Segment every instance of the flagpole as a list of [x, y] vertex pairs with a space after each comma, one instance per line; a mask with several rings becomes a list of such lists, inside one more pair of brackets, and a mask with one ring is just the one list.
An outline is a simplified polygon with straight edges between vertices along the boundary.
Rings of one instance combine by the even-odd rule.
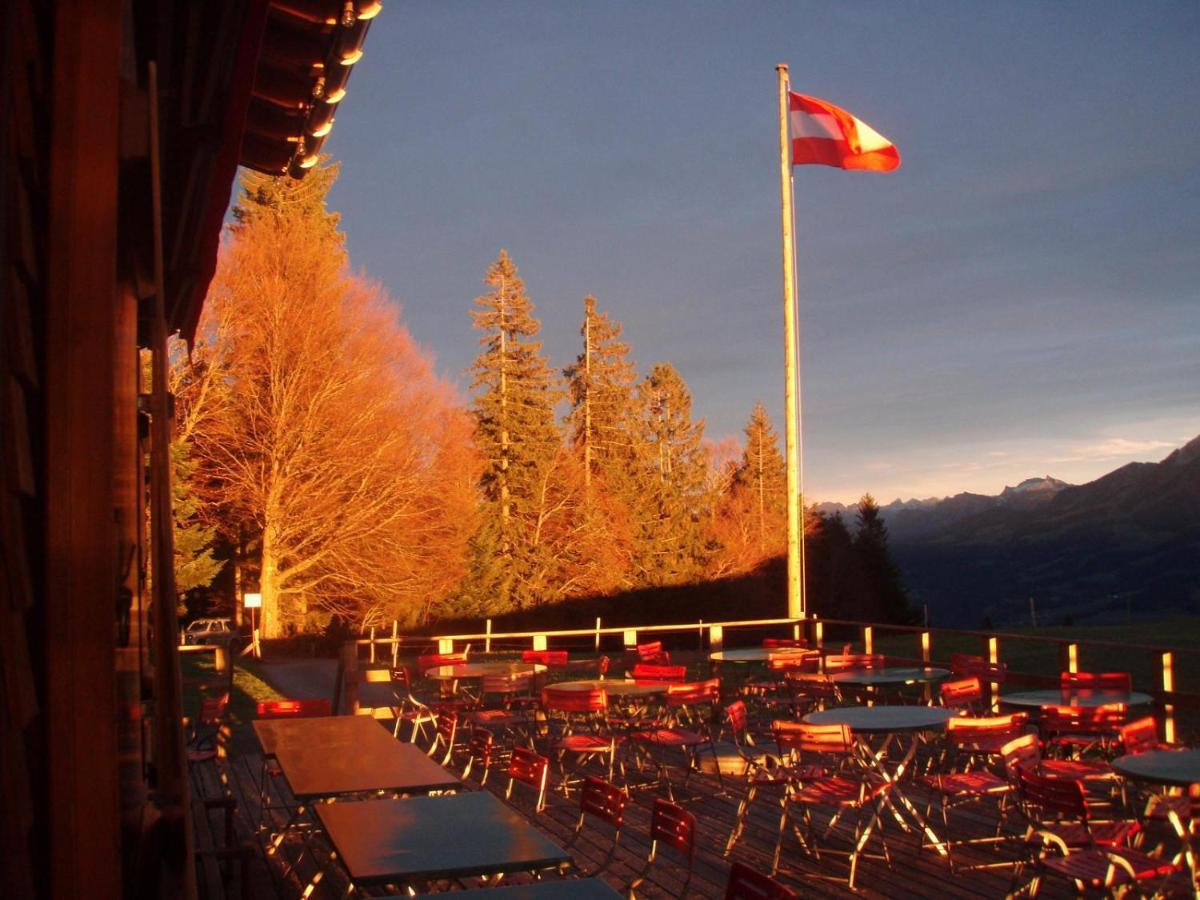
[[803, 618], [806, 614], [803, 574], [804, 568], [804, 546], [799, 449], [797, 330], [791, 153], [788, 124], [789, 114], [789, 74], [787, 64], [778, 64], [777, 68], [779, 91], [779, 126], [783, 279], [784, 338], [785, 346], [785, 440], [787, 479], [788, 554], [787, 558], [788, 600], [788, 617]]

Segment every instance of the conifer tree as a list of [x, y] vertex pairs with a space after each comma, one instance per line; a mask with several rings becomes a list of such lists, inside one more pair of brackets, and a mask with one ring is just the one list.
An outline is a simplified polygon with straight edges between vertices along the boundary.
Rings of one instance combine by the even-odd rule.
[[870, 493], [866, 493], [859, 501], [857, 515], [857, 530], [854, 541], [857, 558], [874, 608], [874, 616], [882, 621], [908, 624], [914, 619], [899, 571], [890, 557], [887, 528], [881, 516], [879, 506]]
[[[472, 317], [475, 328], [483, 333], [479, 340], [482, 350], [472, 367], [477, 448], [483, 456], [482, 485], [487, 506], [481, 532], [475, 542], [474, 582], [468, 592], [494, 594], [501, 606], [535, 603], [535, 549], [540, 547], [541, 529], [551, 493], [546, 478], [563, 441], [553, 411], [560, 394], [556, 380], [541, 350], [541, 342], [534, 339], [541, 328], [516, 266], [504, 249], [484, 277], [492, 290], [476, 299]], [[481, 560], [478, 556], [499, 553], [502, 563]]]
[[[778, 445], [778, 436], [762, 403], [757, 401], [752, 411], [751, 417], [745, 428], [746, 441], [743, 458], [736, 477], [737, 484], [749, 493], [753, 506], [759, 552], [764, 553], [777, 549], [781, 536], [786, 543], [786, 511], [787, 497], [786, 466]], [[784, 533], [779, 535], [780, 527], [784, 528]]]

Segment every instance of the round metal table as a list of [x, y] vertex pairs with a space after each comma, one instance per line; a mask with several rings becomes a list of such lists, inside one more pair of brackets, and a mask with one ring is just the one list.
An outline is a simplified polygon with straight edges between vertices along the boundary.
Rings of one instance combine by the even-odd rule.
[[1092, 708], [1120, 703], [1130, 707], [1153, 704], [1153, 697], [1147, 693], [1104, 690], [1082, 690], [1064, 691], [1057, 689], [1046, 689], [1021, 692], [1001, 695], [998, 699], [1000, 704], [1021, 707], [1068, 706], [1078, 708]]
[[718, 651], [709, 654], [709, 661], [716, 663], [722, 663], [726, 662], [740, 664], [765, 662], [772, 658], [786, 657], [795, 655], [799, 656], [811, 652], [804, 648], [771, 648], [757, 647]]
[[1119, 757], [1111, 762], [1112, 768], [1121, 775], [1134, 780], [1172, 786], [1187, 787], [1195, 783], [1200, 783], [1200, 749], [1170, 750], [1152, 751]]
[[485, 662], [483, 663], [466, 663], [436, 667], [426, 670], [424, 677], [436, 680], [446, 680], [453, 681], [477, 678], [481, 678], [487, 675], [516, 675], [533, 674], [547, 670], [545, 666], [540, 664], [511, 662]]
[[810, 713], [802, 719], [806, 723], [824, 725], [848, 725], [855, 734], [891, 734], [922, 731], [943, 730], [950, 718], [956, 715], [955, 711], [942, 708], [910, 705], [844, 706], [843, 707]]
[[887, 667], [876, 669], [860, 669], [843, 671], [831, 675], [832, 681], [840, 685], [848, 685], [865, 687], [890, 686], [931, 683], [941, 680], [950, 674], [949, 670], [935, 667]]
[[665, 682], [637, 681], [630, 679], [589, 679], [556, 683], [549, 686], [556, 690], [589, 691], [603, 688], [610, 697], [646, 697], [665, 692], [672, 684]]

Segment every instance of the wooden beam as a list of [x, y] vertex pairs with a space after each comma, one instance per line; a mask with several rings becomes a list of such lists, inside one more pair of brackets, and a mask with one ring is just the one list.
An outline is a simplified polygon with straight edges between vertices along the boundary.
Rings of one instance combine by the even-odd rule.
[[47, 809], [50, 867], [46, 874], [50, 897], [119, 897], [121, 890], [117, 765], [114, 616], [117, 586], [117, 530], [114, 520], [113, 390], [117, 252], [118, 110], [122, 15], [119, 0], [59, 0], [55, 7], [47, 270], [46, 349], [46, 715], [49, 782]]

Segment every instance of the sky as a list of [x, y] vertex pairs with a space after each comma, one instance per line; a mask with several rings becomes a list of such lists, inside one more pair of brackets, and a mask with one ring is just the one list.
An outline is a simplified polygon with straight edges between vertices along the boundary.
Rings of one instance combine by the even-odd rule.
[[884, 176], [806, 165], [795, 172], [805, 491], [811, 500], [947, 496], [965, 490], [991, 494], [1033, 475], [1083, 483], [1131, 460], [1158, 460], [1200, 431], [1200, 3], [1052, 3], [482, 2], [390, 2], [375, 21], [326, 148], [343, 166], [329, 204], [342, 213], [352, 263], [385, 286], [415, 338], [434, 354], [441, 375], [460, 384], [478, 348], [468, 313], [488, 265], [503, 247], [514, 257], [542, 322], [545, 350], [559, 369], [575, 358], [585, 294], [622, 324], [641, 373], [670, 360], [687, 380], [710, 439], [739, 435], [755, 401], [763, 400], [782, 434], [783, 362], [776, 62], [789, 63], [793, 89], [846, 107], [898, 145], [904, 164]]

